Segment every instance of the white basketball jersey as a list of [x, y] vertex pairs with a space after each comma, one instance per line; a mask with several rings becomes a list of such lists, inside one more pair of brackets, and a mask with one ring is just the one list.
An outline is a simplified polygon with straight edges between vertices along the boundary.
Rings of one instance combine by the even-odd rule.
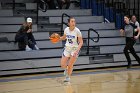
[[66, 36], [66, 40], [67, 38], [65, 46], [70, 47], [78, 47], [78, 43], [77, 39], [78, 37], [82, 37], [82, 35], [80, 31], [76, 26], [73, 31], [70, 31], [69, 27], [67, 27], [66, 29], [65, 27], [64, 33]]

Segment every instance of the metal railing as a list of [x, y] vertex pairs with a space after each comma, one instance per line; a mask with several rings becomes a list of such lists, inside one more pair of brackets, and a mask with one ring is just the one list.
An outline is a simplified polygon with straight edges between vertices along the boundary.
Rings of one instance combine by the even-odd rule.
[[38, 24], [39, 14], [39, 10], [43, 11], [41, 12], [46, 12], [48, 8], [48, 7], [47, 3], [43, 0], [40, 0], [40, 4], [38, 1], [37, 4], [37, 9], [36, 7], [37, 11], [36, 15], [37, 14], [36, 24]]
[[71, 17], [67, 14], [65, 13], [63, 13], [61, 17], [61, 35], [63, 35], [63, 25], [69, 26], [68, 25], [65, 21], [64, 23], [64, 18], [65, 16], [69, 18]]
[[[95, 30], [91, 28], [88, 30], [88, 42], [87, 49], [87, 53], [89, 56], [89, 52], [90, 42], [90, 38], [93, 42], [97, 42], [95, 43], [99, 42], [100, 37], [98, 32]], [[91, 31], [97, 34], [97, 38], [96, 36], [97, 39], [95, 41], [95, 37], [91, 37]]]

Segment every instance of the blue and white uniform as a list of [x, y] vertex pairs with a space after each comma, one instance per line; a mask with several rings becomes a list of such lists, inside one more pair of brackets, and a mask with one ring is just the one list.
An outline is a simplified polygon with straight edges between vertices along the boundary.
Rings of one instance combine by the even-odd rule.
[[64, 33], [66, 36], [66, 42], [64, 50], [63, 55], [64, 56], [68, 57], [73, 56], [74, 52], [77, 50], [78, 46], [78, 39], [77, 41], [78, 37], [82, 37], [82, 35], [80, 31], [76, 26], [73, 31], [70, 31], [69, 27], [67, 27], [66, 29], [65, 27]]

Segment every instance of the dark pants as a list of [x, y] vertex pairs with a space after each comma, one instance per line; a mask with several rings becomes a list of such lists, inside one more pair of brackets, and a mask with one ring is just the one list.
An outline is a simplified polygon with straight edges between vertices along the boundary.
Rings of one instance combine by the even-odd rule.
[[48, 5], [50, 10], [51, 9], [57, 9], [58, 5], [57, 0], [46, 0], [45, 1]]
[[34, 47], [35, 44], [36, 46], [36, 42], [34, 37], [32, 33], [24, 33], [26, 34], [18, 35], [17, 35], [15, 39], [18, 43], [22, 44], [21, 43], [24, 45], [25, 45], [24, 47], [23, 45], [24, 50], [25, 48], [26, 44], [27, 45], [32, 48]]
[[62, 0], [57, 0], [58, 4], [59, 4], [59, 8], [62, 9], [63, 5], [66, 4], [66, 5], [65, 9], [69, 9], [71, 1], [70, 3], [70, 0], [65, 0], [65, 2], [64, 4]]
[[135, 58], [138, 62], [140, 65], [140, 59], [138, 55], [136, 53], [134, 48], [133, 47], [136, 41], [137, 40], [132, 39], [134, 38], [126, 37], [126, 44], [124, 49], [124, 53], [128, 62], [128, 66], [132, 65], [131, 64], [131, 60], [128, 50], [130, 51], [130, 52]]

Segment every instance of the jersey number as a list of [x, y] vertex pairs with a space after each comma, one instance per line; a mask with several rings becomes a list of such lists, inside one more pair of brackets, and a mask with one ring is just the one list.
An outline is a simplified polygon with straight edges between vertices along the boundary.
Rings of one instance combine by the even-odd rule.
[[68, 39], [68, 41], [71, 45], [73, 43], [72, 39]]

